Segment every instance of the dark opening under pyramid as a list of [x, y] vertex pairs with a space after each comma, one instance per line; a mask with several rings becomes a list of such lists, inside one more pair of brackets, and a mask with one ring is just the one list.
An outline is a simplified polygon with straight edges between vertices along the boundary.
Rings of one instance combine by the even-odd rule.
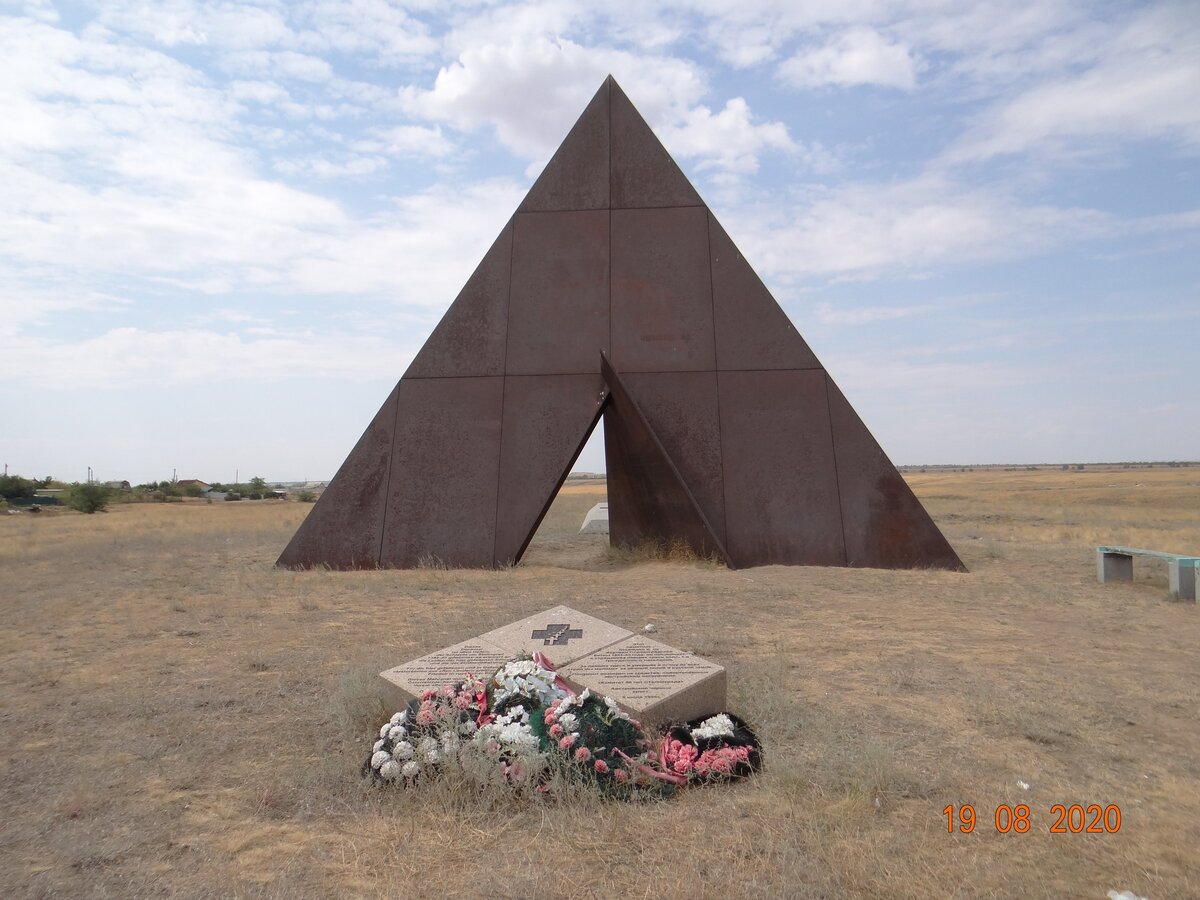
[[958, 557], [787, 317], [612, 77], [604, 82], [284, 551], [280, 566], [342, 568], [409, 567], [436, 562], [457, 567], [493, 567], [518, 561], [600, 416], [604, 416], [611, 543], [682, 542], [735, 568], [769, 564], [964, 568]]

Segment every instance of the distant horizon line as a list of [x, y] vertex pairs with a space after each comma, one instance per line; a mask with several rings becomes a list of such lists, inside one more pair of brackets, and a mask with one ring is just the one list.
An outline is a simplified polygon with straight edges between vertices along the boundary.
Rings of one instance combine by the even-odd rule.
[[[1156, 466], [1179, 467], [1200, 466], [1200, 459], [1158, 459], [1154, 460], [1142, 460], [1046, 462], [940, 463], [918, 463], [896, 464], [897, 470], [932, 469], [975, 469], [1020, 468], [1026, 469], [1099, 466], [1106, 467], [1152, 467]], [[211, 482], [203, 478], [163, 479], [155, 479], [136, 482], [132, 479], [104, 478], [93, 476], [93, 481], [101, 482], [128, 481], [131, 485], [152, 483], [177, 483], [185, 481], [199, 481], [209, 484], [247, 484], [250, 482], [227, 482], [217, 479]], [[263, 478], [269, 484], [329, 484], [334, 476], [323, 478]], [[607, 470], [572, 470], [567, 477], [594, 476], [607, 476]], [[48, 476], [26, 476], [14, 471], [8, 471], [3, 474], [39, 481]], [[65, 479], [49, 475], [55, 482], [74, 483]]]

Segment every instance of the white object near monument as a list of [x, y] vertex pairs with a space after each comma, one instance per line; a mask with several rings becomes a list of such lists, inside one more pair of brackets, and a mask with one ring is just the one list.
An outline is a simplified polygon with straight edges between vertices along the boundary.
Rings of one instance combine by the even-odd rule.
[[598, 533], [603, 534], [609, 534], [609, 519], [607, 502], [601, 502], [592, 507], [586, 515], [579, 533], [584, 534]]
[[486, 679], [505, 661], [523, 652], [542, 651], [576, 692], [587, 688], [610, 697], [631, 715], [647, 725], [689, 720], [717, 713], [725, 709], [727, 681], [724, 667], [564, 606], [559, 606], [380, 673], [391, 703], [398, 709], [425, 690], [460, 681], [467, 673]]

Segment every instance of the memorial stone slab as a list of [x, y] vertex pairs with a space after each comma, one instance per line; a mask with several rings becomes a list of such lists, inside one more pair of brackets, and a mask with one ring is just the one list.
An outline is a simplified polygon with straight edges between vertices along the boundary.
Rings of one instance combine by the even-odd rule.
[[559, 669], [614, 643], [632, 637], [632, 632], [564, 606], [559, 606], [482, 635], [479, 640], [506, 650], [509, 658], [523, 652], [531, 654], [539, 650]]
[[725, 708], [727, 682], [725, 669], [700, 657], [641, 636], [635, 636], [598, 651], [562, 669], [561, 673], [568, 682], [610, 697], [644, 724], [684, 721], [721, 712]]
[[586, 688], [611, 698], [646, 725], [680, 722], [717, 713], [725, 709], [727, 684], [725, 668], [687, 652], [681, 651], [565, 606], [559, 606], [380, 673], [389, 702], [398, 710], [425, 690], [460, 682], [468, 673], [486, 679], [507, 661], [523, 653], [542, 652], [576, 692]]
[[390, 705], [398, 710], [426, 689], [439, 689], [445, 685], [461, 682], [468, 673], [480, 678], [488, 678], [514, 654], [479, 638], [474, 638], [384, 671], [380, 675]]

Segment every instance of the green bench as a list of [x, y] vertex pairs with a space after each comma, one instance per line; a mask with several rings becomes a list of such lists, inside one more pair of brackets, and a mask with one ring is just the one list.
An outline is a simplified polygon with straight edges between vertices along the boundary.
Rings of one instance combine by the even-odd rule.
[[1133, 556], [1141, 556], [1168, 561], [1169, 567], [1169, 589], [1172, 595], [1180, 599], [1196, 600], [1197, 569], [1200, 565], [1200, 557], [1184, 556], [1135, 548], [1108, 546], [1100, 546], [1096, 548], [1097, 558], [1097, 573], [1099, 582], [1116, 581], [1131, 581], [1133, 577]]

